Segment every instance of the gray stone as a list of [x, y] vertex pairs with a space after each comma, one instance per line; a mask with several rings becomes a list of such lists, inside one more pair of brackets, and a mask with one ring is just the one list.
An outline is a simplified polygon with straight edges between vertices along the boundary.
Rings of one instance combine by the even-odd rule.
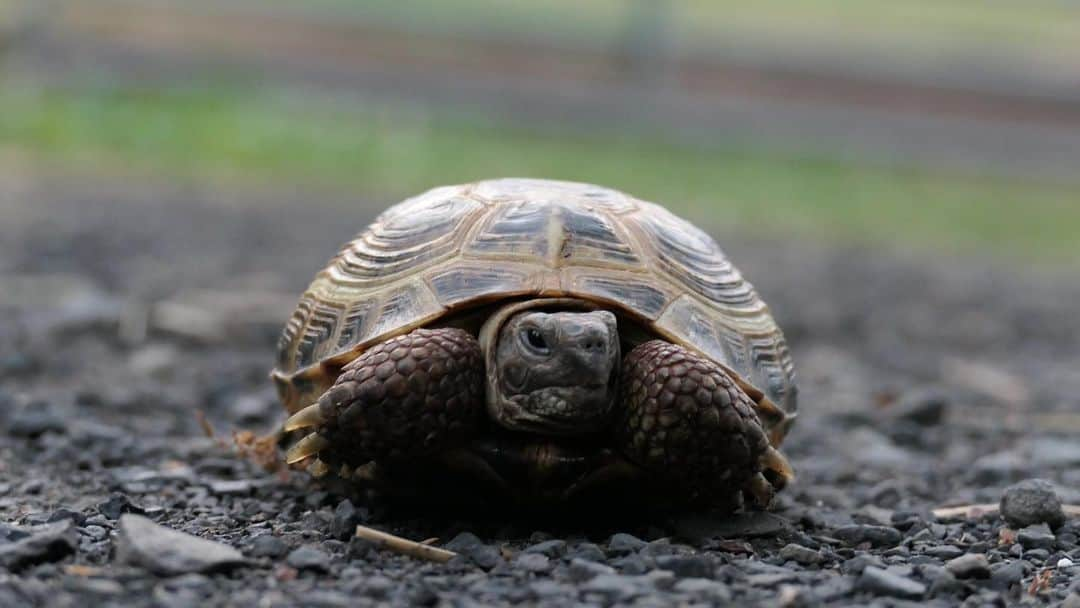
[[947, 562], [946, 567], [949, 572], [959, 579], [973, 579], [971, 578], [984, 579], [989, 578], [991, 573], [987, 557], [982, 554], [970, 553], [954, 558]]
[[820, 552], [814, 550], [795, 543], [792, 543], [785, 546], [780, 550], [779, 555], [783, 560], [793, 561], [802, 565], [815, 565], [823, 562], [824, 558]]
[[134, 514], [125, 514], [120, 517], [118, 529], [117, 551], [118, 561], [142, 567], [155, 573], [168, 576], [196, 572], [212, 572], [226, 570], [243, 565], [247, 562], [241, 553], [228, 545], [204, 539], [157, 524], [145, 517]]
[[580, 583], [602, 575], [613, 575], [616, 573], [615, 569], [608, 565], [589, 560], [577, 558], [572, 558], [566, 573], [571, 581]]
[[1005, 489], [1000, 502], [1000, 511], [1003, 518], [1011, 525], [1018, 527], [1030, 526], [1036, 524], [1045, 523], [1054, 528], [1060, 527], [1066, 520], [1061, 503], [1051, 482], [1040, 479], [1028, 479]]
[[19, 540], [30, 536], [29, 532], [23, 529], [4, 523], [0, 523], [0, 541], [3, 541], [7, 542]]
[[727, 516], [715, 516], [696, 514], [681, 517], [673, 522], [674, 530], [679, 537], [697, 543], [716, 538], [740, 538], [773, 537], [791, 529], [791, 524], [781, 516], [761, 511]]
[[601, 574], [590, 579], [581, 586], [581, 590], [586, 593], [594, 593], [602, 595], [610, 601], [617, 602], [626, 601], [637, 595], [642, 591], [637, 582], [633, 577], [615, 574]]
[[894, 528], [886, 526], [862, 525], [851, 525], [838, 528], [832, 532], [832, 536], [850, 545], [858, 545], [866, 543], [876, 547], [894, 546], [900, 543], [902, 539], [902, 534]]
[[1046, 523], [1028, 526], [1020, 530], [1017, 535], [1018, 542], [1026, 549], [1052, 549], [1055, 542], [1055, 537]]
[[950, 560], [961, 556], [965, 554], [965, 551], [953, 545], [937, 545], [935, 546], [927, 547], [923, 552], [927, 555], [944, 560]]
[[672, 572], [677, 578], [710, 578], [714, 575], [715, 567], [713, 560], [705, 555], [669, 555], [657, 557], [655, 561], [658, 568]]
[[457, 553], [465, 557], [475, 565], [485, 570], [490, 570], [501, 562], [501, 555], [496, 547], [484, 544], [480, 539], [470, 532], [462, 532], [457, 535], [446, 544], [443, 548]]
[[975, 460], [971, 468], [973, 481], [982, 484], [995, 484], [1018, 477], [1025, 467], [1026, 459], [1019, 452], [1010, 450], [986, 455]]
[[57, 561], [75, 552], [79, 542], [77, 530], [69, 519], [45, 525], [38, 529], [31, 531], [29, 535], [15, 541], [0, 545], [0, 567], [13, 572], [18, 572], [35, 565]]
[[302, 546], [290, 552], [286, 559], [286, 563], [290, 566], [298, 570], [310, 570], [320, 572], [328, 572], [330, 568], [330, 559], [328, 555], [322, 551], [312, 546]]
[[950, 401], [948, 396], [943, 389], [936, 387], [920, 387], [906, 391], [896, 402], [889, 406], [888, 411], [892, 417], [901, 420], [909, 421], [922, 426], [935, 426], [941, 424], [946, 414]]
[[630, 534], [624, 533], [615, 533], [609, 540], [607, 544], [608, 549], [608, 553], [615, 555], [624, 555], [637, 552], [646, 546], [646, 542]]
[[127, 496], [118, 492], [113, 492], [108, 498], [97, 505], [99, 513], [111, 520], [115, 520], [121, 517], [123, 513], [145, 514], [145, 510], [131, 502]]
[[575, 593], [575, 589], [568, 585], [548, 579], [541, 579], [533, 582], [529, 584], [529, 589], [533, 595], [540, 599], [549, 599], [562, 596], [569, 596]]
[[932, 597], [953, 596], [962, 594], [964, 589], [964, 584], [959, 581], [955, 575], [945, 568], [940, 568], [937, 572], [932, 575], [927, 577], [931, 582], [929, 593]]
[[288, 546], [282, 539], [272, 534], [263, 534], [254, 538], [251, 542], [251, 547], [248, 554], [254, 557], [262, 557], [277, 558], [285, 555], [288, 551]]
[[582, 543], [575, 546], [567, 552], [566, 557], [571, 558], [577, 558], [597, 562], [602, 562], [606, 559], [606, 555], [600, 547], [594, 543]]
[[546, 556], [550, 558], [558, 558], [566, 554], [567, 546], [564, 540], [554, 539], [534, 544], [524, 549], [522, 553], [538, 553]]
[[678, 581], [672, 589], [675, 592], [703, 598], [716, 602], [730, 602], [732, 598], [731, 590], [724, 584], [720, 582], [708, 579], [700, 578], [686, 578]]
[[991, 568], [990, 584], [992, 588], [1001, 591], [1007, 591], [1014, 587], [1022, 583], [1026, 568], [1025, 562], [1021, 560], [1015, 560], [1010, 562], [994, 564]]
[[46, 404], [38, 403], [32, 403], [15, 411], [13, 415], [9, 418], [7, 431], [10, 435], [18, 437], [37, 437], [48, 432], [63, 434], [66, 430], [66, 423], [63, 417], [52, 407]]
[[549, 571], [552, 567], [549, 558], [545, 555], [538, 553], [521, 553], [513, 560], [516, 567], [529, 572], [540, 573]]
[[1043, 470], [1049, 468], [1067, 468], [1080, 466], [1080, 441], [1062, 439], [1050, 437], [1033, 438], [1025, 447], [1029, 460], [1029, 465], [1036, 470]]
[[925, 585], [911, 579], [891, 573], [886, 570], [868, 565], [863, 571], [857, 583], [857, 588], [875, 595], [882, 595], [907, 599], [920, 599], [925, 595], [927, 590]]
[[1069, 593], [1071, 594], [1061, 603], [1061, 608], [1080, 608], [1080, 592]]
[[357, 526], [361, 524], [366, 514], [354, 506], [350, 500], [345, 499], [338, 504], [334, 512], [333, 519], [330, 525], [330, 532], [333, 537], [339, 540], [347, 540], [355, 535]]
[[630, 554], [613, 560], [611, 563], [621, 574], [638, 575], [643, 574], [649, 570], [649, 565], [644, 558], [636, 554]]

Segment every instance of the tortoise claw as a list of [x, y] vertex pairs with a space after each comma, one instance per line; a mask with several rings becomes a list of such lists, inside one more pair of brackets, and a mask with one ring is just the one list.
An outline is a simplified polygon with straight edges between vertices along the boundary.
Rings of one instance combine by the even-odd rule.
[[758, 508], [764, 509], [768, 509], [772, 502], [776, 493], [776, 489], [773, 484], [768, 481], [765, 476], [759, 473], [752, 478], [744, 491], [746, 495], [752, 497]]
[[316, 458], [308, 467], [307, 470], [309, 474], [316, 478], [320, 478], [325, 476], [331, 472], [330, 466], [321, 460]]
[[769, 446], [760, 458], [760, 462], [764, 472], [770, 473], [766, 477], [771, 480], [776, 489], [781, 489], [791, 482], [795, 479], [794, 471], [786, 457], [773, 447]]
[[301, 461], [310, 456], [315, 455], [324, 449], [329, 446], [330, 442], [325, 438], [317, 434], [313, 433], [303, 438], [295, 445], [286, 452], [286, 463], [291, 464]]
[[322, 424], [325, 420], [317, 402], [300, 410], [288, 418], [285, 422], [283, 427], [286, 432], [304, 428], [318, 426]]

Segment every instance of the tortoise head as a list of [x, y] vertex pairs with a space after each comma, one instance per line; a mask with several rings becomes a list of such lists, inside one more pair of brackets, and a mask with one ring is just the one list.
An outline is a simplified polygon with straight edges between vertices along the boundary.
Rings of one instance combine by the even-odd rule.
[[499, 326], [494, 341], [487, 344], [488, 410], [492, 419], [504, 428], [550, 435], [572, 435], [596, 431], [606, 422], [616, 396], [620, 356], [619, 338], [614, 314], [605, 310], [582, 311], [544, 311], [527, 308], [510, 312]]

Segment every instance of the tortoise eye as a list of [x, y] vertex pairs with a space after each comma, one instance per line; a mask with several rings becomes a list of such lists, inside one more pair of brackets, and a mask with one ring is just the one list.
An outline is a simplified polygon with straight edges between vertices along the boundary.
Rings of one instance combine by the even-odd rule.
[[537, 329], [529, 328], [524, 333], [526, 343], [534, 350], [541, 353], [547, 353], [549, 350], [548, 345], [544, 337]]

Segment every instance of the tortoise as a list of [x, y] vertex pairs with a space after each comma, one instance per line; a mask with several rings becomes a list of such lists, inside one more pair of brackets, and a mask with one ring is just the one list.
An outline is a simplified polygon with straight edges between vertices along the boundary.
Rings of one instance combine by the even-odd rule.
[[596, 185], [533, 179], [502, 179], [436, 188], [389, 208], [335, 256], [310, 285], [281, 333], [273, 379], [289, 416], [282, 429], [307, 433], [285, 454], [288, 463], [310, 463], [308, 470], [320, 475], [330, 471], [377, 486], [412, 486], [414, 490], [449, 480], [451, 489], [463, 480], [524, 501], [559, 502], [586, 496], [662, 497], [663, 503], [765, 507], [794, 474], [778, 449], [796, 415], [796, 387], [789, 349], [767, 306], [706, 233], [660, 206]]

